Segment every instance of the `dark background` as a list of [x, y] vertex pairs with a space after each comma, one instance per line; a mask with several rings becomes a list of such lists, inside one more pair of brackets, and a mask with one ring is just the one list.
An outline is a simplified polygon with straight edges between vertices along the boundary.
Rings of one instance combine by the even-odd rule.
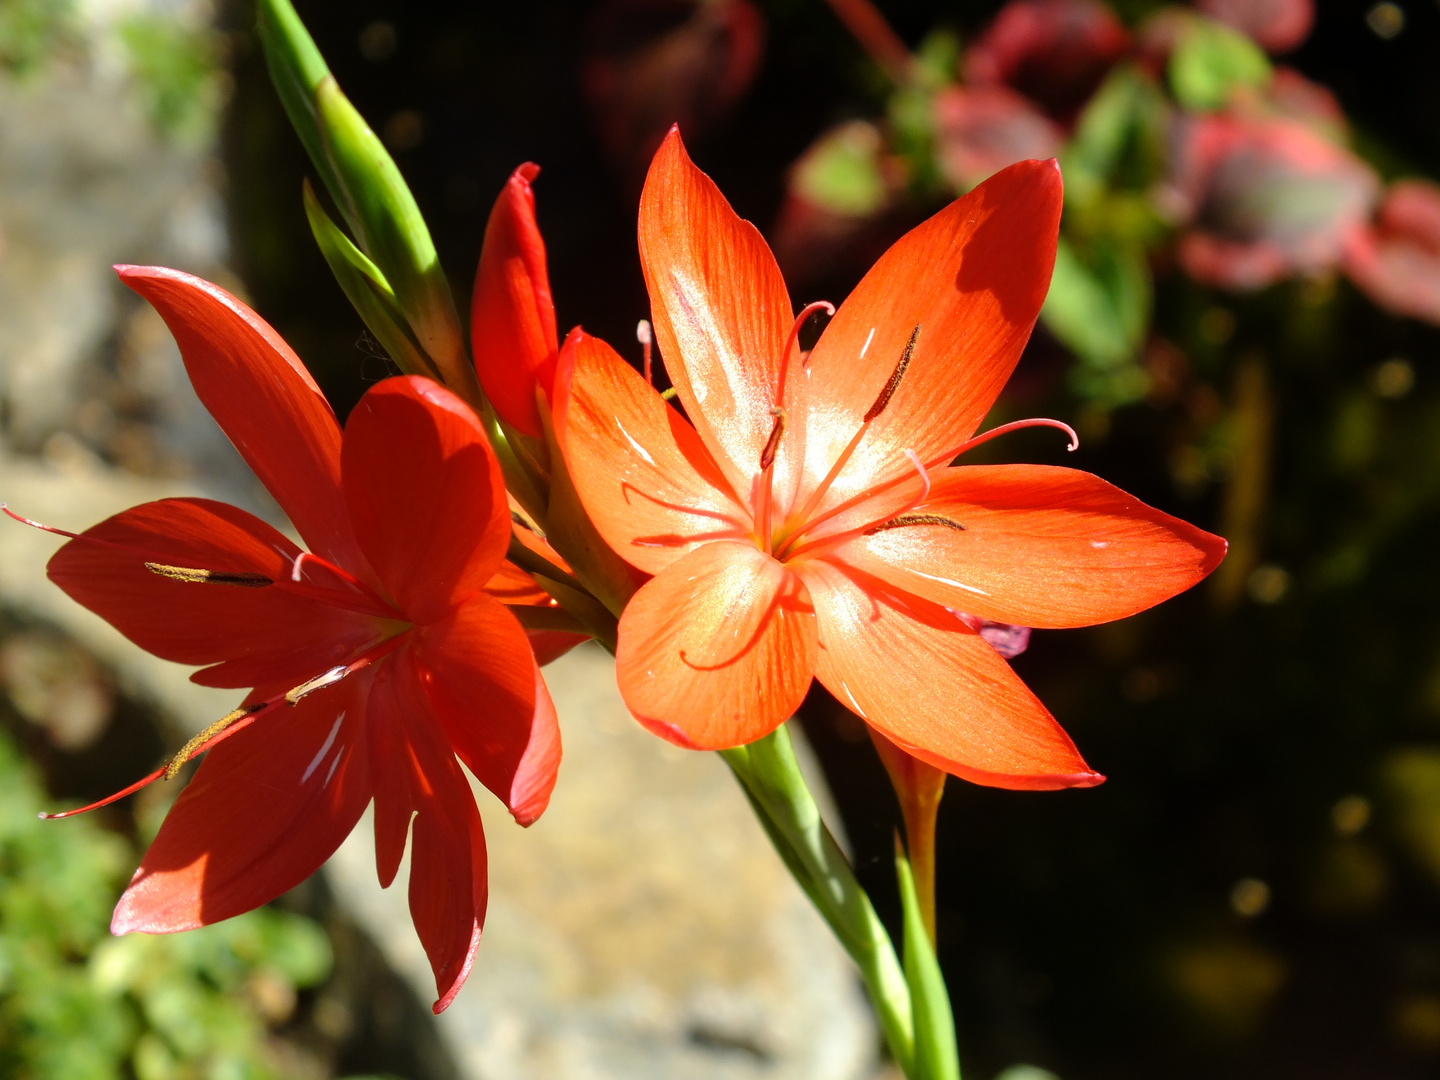
[[[1227, 475], [1179, 483], [1170, 462], [1198, 423], [1223, 423], [1235, 372], [1246, 362], [1265, 365], [1274, 417], [1257, 559], [1289, 575], [1277, 602], [1223, 601], [1204, 587], [1134, 619], [1091, 630], [1038, 634], [1015, 666], [1110, 781], [1096, 790], [1022, 795], [950, 781], [939, 829], [940, 953], [955, 1003], [966, 1075], [986, 1077], [1019, 1060], [1045, 1066], [1065, 1077], [1416, 1078], [1440, 1075], [1440, 763], [1440, 673], [1440, 332], [1377, 311], [1343, 282], [1284, 284], [1246, 298], [1208, 291], [1160, 267], [1156, 320], [1212, 393], [1216, 421], [1194, 402], [1143, 401], [1088, 425], [1080, 452], [1065, 457], [1058, 439], [1026, 433], [987, 447], [992, 459], [1061, 462], [1093, 471], [1160, 507], [1221, 532]], [[544, 168], [535, 188], [561, 330], [579, 323], [638, 359], [633, 326], [649, 313], [633, 240], [638, 178], [604, 153], [579, 77], [586, 57], [627, 48], [586, 3], [296, 2], [347, 95], [389, 140], [428, 220], [464, 313], [488, 208], [512, 168], [530, 159]], [[269, 86], [244, 5], [228, 11], [236, 85], [225, 138], [233, 251], [251, 301], [313, 368], [340, 414], [388, 370], [311, 243], [298, 196], [309, 167]], [[822, 2], [762, 3], [769, 30], [760, 75], [730, 117], [687, 143], [741, 214], [767, 229], [780, 207], [787, 167], [833, 122], [881, 113], [883, 83]], [[1440, 8], [1408, 2], [1406, 30], [1387, 42], [1366, 29], [1366, 2], [1323, 0], [1313, 37], [1287, 61], [1334, 90], [1357, 128], [1357, 146], [1385, 175], [1440, 175]], [[888, 850], [899, 813], [859, 723], [815, 691], [804, 718], [831, 778], [862, 878], [893, 925], [897, 911]], [[1026, 413], [1076, 419], [1059, 346], [1039, 335], [1019, 370]], [[896, 2], [881, 5], [910, 45], [940, 24], [972, 37], [998, 4]], [[1396, 398], [1373, 391], [1377, 365], [1398, 357], [1413, 367], [1415, 388]], [[394, 28], [394, 52], [380, 60], [362, 55], [362, 34], [379, 19]], [[1193, 329], [1218, 309], [1233, 318], [1234, 334], [1207, 343]], [[820, 294], [838, 303], [854, 280], [826, 281]], [[1268, 889], [1269, 904], [1254, 909], [1255, 882]], [[1134, 19], [1152, 6], [1131, 2], [1121, 12]]]

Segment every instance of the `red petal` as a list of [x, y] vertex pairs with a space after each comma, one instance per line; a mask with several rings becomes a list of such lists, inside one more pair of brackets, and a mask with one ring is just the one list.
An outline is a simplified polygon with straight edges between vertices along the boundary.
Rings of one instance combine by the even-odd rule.
[[885, 529], [846, 544], [835, 557], [882, 578], [902, 590], [986, 619], [1032, 627], [1076, 627], [1114, 620], [1151, 607], [1198, 583], [1218, 565], [1226, 550], [1226, 541], [1155, 509], [1089, 473], [1063, 468], [1027, 465], [963, 466], [945, 470], [932, 486], [931, 496], [913, 514], [941, 516], [964, 527], [964, 532], [934, 523]]
[[[532, 576], [507, 560], [485, 586], [485, 593], [504, 604], [543, 607], [556, 607], [554, 599], [538, 585]], [[590, 638], [584, 634], [526, 628], [525, 632], [536, 660], [542, 666], [549, 663]], [[534, 536], [517, 526], [515, 536]], [[564, 565], [556, 556], [556, 566]]]
[[197, 395], [286, 514], [312, 551], [364, 578], [367, 571], [349, 524], [340, 485], [340, 431], [331, 408], [297, 356], [273, 329], [247, 306], [221, 288], [192, 275], [157, 267], [117, 266], [122, 281], [152, 304], [164, 319], [175, 338]]
[[[363, 729], [368, 673], [360, 673], [335, 686], [312, 693], [292, 708], [271, 714], [209, 751], [194, 777], [173, 806], [114, 913], [112, 932], [174, 932], [216, 922], [263, 905], [303, 881], [330, 856], [351, 830], [371, 797], [368, 750]], [[284, 689], [258, 691], [246, 700], [260, 700]]]
[[541, 170], [528, 162], [515, 170], [496, 202], [488, 221], [474, 289], [471, 314], [473, 351], [482, 388], [500, 417], [522, 432], [540, 439], [544, 433], [535, 398], [537, 382], [549, 395], [558, 345], [555, 314], [549, 286], [545, 248], [536, 220], [531, 183]]
[[[292, 561], [300, 550], [274, 528], [245, 511], [211, 500], [171, 499], [140, 505], [106, 520], [62, 547], [50, 561], [47, 575], [73, 599], [107, 620], [133, 642], [163, 658], [187, 664], [218, 664], [194, 676], [204, 685], [244, 687], [274, 683], [290, 687], [338, 663], [377, 638], [377, 619], [294, 594], [288, 587]], [[149, 571], [146, 562], [193, 569], [260, 574], [278, 584], [266, 587], [184, 582]]]
[[587, 514], [606, 542], [631, 564], [649, 573], [658, 573], [704, 542], [718, 538], [741, 538], [752, 534], [748, 514], [737, 505], [731, 490], [695, 430], [602, 340], [577, 332], [567, 338], [565, 364], [573, 357], [573, 376], [557, 401], [556, 438]]
[[502, 800], [521, 824], [533, 822], [547, 805], [560, 759], [559, 733], [554, 711], [525, 635], [516, 619], [500, 603], [481, 593], [436, 623], [417, 628], [415, 656], [427, 697], [453, 748], [472, 773]]
[[344, 488], [357, 535], [379, 578], [411, 620], [432, 621], [485, 587], [503, 559], [510, 537], [510, 519], [501, 472], [477, 417], [457, 396], [432, 381], [414, 375], [383, 380], [366, 393], [348, 418], [343, 447]]
[[472, 967], [483, 924], [488, 896], [486, 852], [482, 828], [470, 787], [429, 707], [410, 649], [401, 649], [386, 661], [376, 675], [367, 716], [370, 751], [375, 773], [377, 867], [382, 883], [389, 886], [403, 852], [406, 828], [414, 814], [409, 896], [412, 918], [435, 975], [439, 998], [432, 1008], [437, 1013], [448, 1007]]
[[782, 564], [748, 544], [722, 541], [699, 547], [641, 587], [620, 618], [616, 668], [620, 690], [632, 714], [655, 733], [682, 746], [700, 749], [721, 749], [745, 744], [770, 732], [795, 712], [809, 687], [815, 663], [816, 629], [804, 584]]
[[1063, 195], [1056, 162], [1026, 161], [1008, 167], [903, 237], [874, 265], [827, 326], [809, 361], [812, 417], [806, 433], [807, 476], [817, 484], [858, 429], [892, 376], [916, 327], [920, 328], [906, 373], [827, 496], [823, 510], [880, 481], [912, 471], [903, 451], [913, 449], [928, 465], [947, 458], [975, 431], [1009, 376], [1031, 332], [1050, 283]]
[[952, 774], [982, 785], [1023, 789], [1052, 789], [1099, 784], [1104, 778], [1089, 769], [1064, 731], [1010, 668], [976, 633], [940, 606], [895, 592], [882, 582], [824, 560], [814, 560], [798, 570], [813, 598], [820, 640], [816, 675], [837, 698], [906, 752]]
[[711, 180], [690, 162], [677, 129], [672, 129], [653, 159], [642, 196], [639, 223], [640, 254], [651, 301], [655, 333], [666, 368], [688, 415], [737, 492], [747, 496], [773, 425], [772, 407], [784, 405], [794, 428], [783, 443], [776, 467], [780, 490], [789, 491], [802, 444], [804, 378], [787, 378], [786, 402], [776, 400], [783, 351], [795, 314], [775, 259], [755, 226], [739, 218]]

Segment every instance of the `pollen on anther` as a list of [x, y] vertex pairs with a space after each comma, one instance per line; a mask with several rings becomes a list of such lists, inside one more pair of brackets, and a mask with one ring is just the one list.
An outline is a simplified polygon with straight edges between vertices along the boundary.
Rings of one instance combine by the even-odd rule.
[[871, 422], [883, 412], [898, 388], [910, 364], [921, 327], [917, 322], [913, 330], [897, 364], [890, 377], [873, 404], [863, 417], [865, 423]]

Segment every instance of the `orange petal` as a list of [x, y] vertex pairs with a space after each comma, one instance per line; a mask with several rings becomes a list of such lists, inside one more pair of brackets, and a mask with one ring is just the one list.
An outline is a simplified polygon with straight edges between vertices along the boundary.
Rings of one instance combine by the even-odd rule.
[[[323, 863], [352, 829], [371, 797], [368, 748], [364, 734], [364, 700], [371, 676], [365, 671], [334, 686], [312, 693], [294, 707], [272, 714], [211, 749], [169, 813], [115, 910], [111, 931], [161, 933], [191, 929], [240, 914], [268, 902], [301, 882]], [[253, 693], [248, 700], [261, 700], [284, 687]]]
[[603, 341], [576, 331], [567, 338], [562, 368], [573, 362], [573, 374], [557, 400], [556, 437], [585, 510], [604, 540], [628, 562], [649, 573], [658, 573], [701, 544], [717, 538], [743, 538], [752, 532], [749, 520], [693, 427]]
[[885, 529], [852, 541], [836, 552], [837, 558], [876, 575], [904, 591], [994, 621], [1041, 628], [1078, 627], [1118, 619], [1149, 608], [1198, 583], [1218, 565], [1226, 550], [1226, 541], [1149, 506], [1091, 474], [1071, 469], [1032, 465], [960, 466], [941, 471], [926, 502], [913, 511], [913, 516], [936, 515], [963, 526], [963, 531], [940, 524], [917, 524]]
[[376, 674], [367, 713], [370, 754], [375, 773], [377, 867], [383, 884], [392, 880], [404, 846], [407, 825], [413, 841], [408, 898], [413, 921], [435, 975], [439, 997], [432, 1009], [437, 1013], [448, 1007], [471, 969], [481, 934], [488, 897], [486, 848], [479, 815], [468, 783], [430, 709], [410, 650], [401, 649], [388, 658]]
[[678, 133], [673, 127], [652, 162], [641, 199], [639, 222], [640, 255], [652, 305], [652, 320], [666, 370], [689, 416], [736, 491], [747, 499], [773, 426], [772, 406], [784, 405], [792, 422], [776, 465], [779, 490], [788, 490], [802, 441], [804, 377], [787, 378], [786, 402], [776, 400], [783, 351], [795, 314], [775, 259], [756, 227], [738, 217], [712, 181], [691, 163]]
[[[47, 576], [73, 599], [97, 614], [146, 651], [181, 664], [215, 665], [195, 674], [195, 681], [211, 686], [248, 687], [271, 683], [293, 686], [344, 660], [376, 639], [377, 619], [295, 593], [289, 582], [292, 564], [300, 549], [271, 526], [243, 510], [207, 499], [168, 499], [137, 506], [105, 520], [62, 547], [48, 563]], [[163, 566], [260, 575], [278, 584], [262, 587], [180, 581], [146, 569], [147, 562]]]
[[650, 730], [682, 746], [700, 749], [721, 749], [745, 744], [770, 732], [795, 712], [810, 685], [815, 659], [815, 623], [803, 583], [780, 563], [748, 544], [722, 541], [701, 546], [648, 582], [635, 594], [621, 616], [616, 663], [619, 688], [632, 714]]
[[510, 517], [500, 468], [474, 412], [451, 392], [424, 377], [408, 376], [386, 379], [366, 392], [348, 418], [342, 453], [345, 494], [358, 537], [379, 578], [411, 619], [428, 622], [484, 588], [503, 559], [510, 537]]
[[437, 622], [416, 628], [415, 657], [429, 703], [457, 754], [475, 776], [500, 798], [522, 824], [529, 824], [543, 812], [554, 784], [560, 757], [560, 740], [555, 714], [525, 634], [513, 615], [488, 595], [480, 593]]
[[546, 251], [536, 220], [532, 184], [540, 168], [528, 162], [515, 170], [496, 202], [488, 221], [473, 294], [471, 321], [473, 351], [481, 386], [500, 417], [528, 436], [543, 437], [543, 429], [535, 398], [537, 383], [549, 395], [558, 343], [555, 314], [548, 278]]
[[1065, 732], [998, 654], [959, 619], [941, 607], [899, 593], [877, 580], [825, 560], [814, 560], [798, 568], [814, 602], [820, 642], [816, 675], [835, 697], [909, 754], [959, 777], [982, 785], [1021, 789], [1052, 789], [1099, 784], [1104, 778], [1089, 769]]
[[340, 486], [340, 430], [329, 404], [294, 352], [265, 321], [230, 293], [198, 277], [162, 267], [116, 266], [120, 279], [154, 306], [172, 331], [198, 397], [293, 523], [310, 550], [364, 578], [368, 572], [351, 531]]
[[1025, 161], [1006, 168], [904, 236], [883, 255], [838, 310], [809, 358], [812, 418], [806, 433], [806, 472], [812, 484], [824, 476], [886, 387], [916, 326], [920, 328], [906, 373], [821, 506], [830, 507], [878, 481], [910, 472], [905, 448], [931, 464], [953, 452], [975, 431], [1011, 373], [1030, 334], [1048, 289], [1055, 255], [1062, 198], [1060, 174], [1056, 162]]

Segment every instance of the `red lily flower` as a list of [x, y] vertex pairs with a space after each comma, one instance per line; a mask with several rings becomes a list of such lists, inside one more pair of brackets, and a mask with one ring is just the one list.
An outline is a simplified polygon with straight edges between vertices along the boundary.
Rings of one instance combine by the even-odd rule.
[[1133, 614], [1195, 584], [1220, 562], [1224, 541], [1148, 507], [1090, 474], [1040, 466], [945, 467], [968, 445], [1020, 355], [1046, 294], [1057, 240], [1062, 191], [1056, 163], [1024, 162], [1005, 170], [902, 238], [884, 255], [841, 307], [806, 361], [796, 354], [793, 308], [772, 255], [754, 227], [739, 219], [672, 132], [652, 165], [641, 204], [639, 234], [656, 335], [685, 415], [670, 406], [605, 344], [576, 330], [562, 349], [555, 432], [586, 508], [602, 536], [635, 566], [654, 575], [631, 599], [620, 620], [616, 676], [629, 709], [649, 729], [686, 747], [719, 748], [748, 743], [772, 730], [797, 709], [813, 676], [889, 740], [931, 765], [982, 784], [1022, 788], [1081, 786], [1100, 782], [1053, 718], [974, 627], [977, 619], [1040, 627], [1080, 626]]
[[388, 379], [367, 391], [342, 432], [319, 389], [289, 347], [247, 306], [209, 282], [167, 269], [119, 267], [120, 277], [159, 311], [176, 337], [197, 393], [309, 546], [306, 552], [263, 521], [237, 508], [204, 499], [168, 499], [124, 511], [71, 540], [48, 564], [51, 580], [142, 647], [169, 660], [207, 666], [191, 677], [205, 686], [254, 688], [176, 803], [115, 910], [113, 932], [171, 932], [216, 922], [267, 902], [306, 878], [336, 849], [374, 798], [377, 865], [382, 885], [392, 882], [411, 831], [410, 906], [437, 980], [437, 1013], [450, 1003], [473, 963], [488, 896], [484, 837], [471, 790], [455, 755], [526, 825], [546, 808], [561, 752], [554, 711], [523, 629], [487, 588], [518, 589], [503, 561], [511, 526], [500, 470], [476, 416], [448, 390], [418, 376]]

